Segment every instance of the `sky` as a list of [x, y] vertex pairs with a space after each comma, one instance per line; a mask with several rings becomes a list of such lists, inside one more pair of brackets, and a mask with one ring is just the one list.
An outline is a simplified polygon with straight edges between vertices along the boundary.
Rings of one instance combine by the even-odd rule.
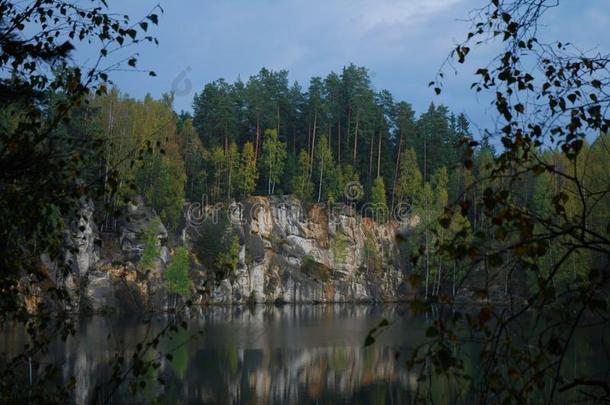
[[[343, 66], [352, 63], [366, 67], [370, 70], [374, 87], [378, 90], [387, 89], [398, 99], [410, 102], [418, 113], [425, 111], [430, 103], [445, 104], [455, 113], [464, 113], [478, 129], [489, 125], [494, 114], [487, 99], [478, 99], [469, 88], [476, 68], [490, 59], [493, 49], [481, 49], [472, 53], [469, 63], [459, 66], [458, 75], [448, 75], [443, 93], [437, 97], [428, 85], [454, 45], [465, 38], [469, 25], [467, 21], [470, 11], [485, 4], [486, 0], [189, 0], [132, 0], [128, 1], [110, 0], [110, 10], [129, 14], [133, 20], [143, 16], [159, 3], [163, 9], [158, 26], [150, 32], [158, 38], [159, 46], [147, 45], [139, 47], [139, 68], [156, 71], [156, 77], [134, 72], [115, 72], [112, 77], [117, 86], [132, 97], [141, 98], [148, 93], [156, 97], [171, 91], [175, 93], [175, 109], [190, 111], [194, 94], [202, 89], [205, 83], [221, 78], [231, 81], [241, 77], [244, 81], [263, 67], [288, 70], [290, 81], [299, 81], [305, 89], [312, 76], [325, 76], [331, 71], [340, 72]], [[561, 5], [546, 16], [544, 29], [550, 38], [572, 42], [587, 50], [610, 51], [610, 41], [607, 33], [610, 26], [610, 0], [562, 0]]]

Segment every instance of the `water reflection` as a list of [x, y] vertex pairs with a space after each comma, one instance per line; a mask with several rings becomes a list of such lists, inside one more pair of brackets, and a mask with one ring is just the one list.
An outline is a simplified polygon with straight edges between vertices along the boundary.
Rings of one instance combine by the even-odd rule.
[[[38, 372], [45, 364], [52, 363], [60, 366], [64, 383], [76, 376], [73, 400], [79, 404], [95, 403], [111, 397], [110, 403], [149, 403], [159, 398], [162, 403], [245, 403], [251, 404], [298, 403], [359, 403], [386, 404], [411, 403], [417, 386], [417, 376], [406, 369], [404, 362], [412, 349], [425, 341], [424, 332], [429, 325], [428, 316], [412, 317], [406, 305], [379, 305], [325, 305], [230, 307], [214, 307], [203, 309], [192, 315], [186, 331], [181, 330], [173, 339], [161, 341], [162, 350], [172, 350], [173, 358], [162, 362], [159, 373], [166, 384], [160, 384], [152, 373], [145, 389], [134, 399], [124, 386], [112, 396], [106, 384], [111, 375], [111, 365], [116, 354], [122, 352], [127, 359], [135, 346], [171, 320], [162, 317], [147, 325], [141, 321], [99, 317], [81, 321], [76, 335], [65, 343], [55, 342], [44, 359], [36, 359], [32, 379], [36, 381]], [[604, 372], [606, 363], [595, 354], [604, 352], [599, 342], [591, 347], [589, 335], [575, 336], [577, 343], [566, 354], [563, 374], [567, 378], [576, 378], [587, 369], [594, 375]], [[472, 402], [474, 398], [467, 386], [451, 386], [444, 380], [435, 380], [428, 386], [420, 386], [420, 393], [431, 402], [443, 404]], [[17, 353], [26, 340], [23, 334], [14, 329], [0, 336], [0, 350], [4, 353]], [[466, 371], [477, 377], [479, 352], [475, 346], [466, 345], [463, 352]], [[372, 346], [363, 348], [366, 334], [384, 318], [390, 320], [390, 325]], [[20, 371], [25, 387], [30, 379], [26, 363]], [[598, 330], [592, 336], [600, 336]]]
[[[409, 318], [407, 309], [397, 305], [370, 306], [369, 305], [327, 305], [232, 307], [215, 307], [203, 309], [193, 315], [187, 331], [181, 331], [170, 341], [164, 341], [165, 348], [175, 348], [172, 360], [163, 362], [160, 374], [166, 382], [164, 387], [152, 379], [139, 398], [144, 403], [159, 396], [170, 403], [316, 403], [337, 402], [364, 403], [404, 403], [416, 381], [404, 368], [404, 349], [422, 337], [423, 320]], [[75, 399], [77, 403], [90, 403], [110, 395], [101, 384], [110, 376], [110, 365], [117, 351], [125, 350], [125, 355], [152, 330], [140, 321], [98, 317], [80, 323], [77, 335], [64, 344], [54, 344], [47, 360], [61, 365], [65, 381], [76, 375]], [[383, 317], [392, 322], [373, 347], [364, 348], [363, 343], [367, 334]], [[4, 342], [4, 351], [15, 349], [23, 337], [14, 335]], [[113, 403], [132, 402], [123, 399], [125, 392], [113, 396]], [[166, 320], [158, 320], [153, 327], [159, 328]], [[191, 337], [195, 331], [204, 331], [200, 337]]]

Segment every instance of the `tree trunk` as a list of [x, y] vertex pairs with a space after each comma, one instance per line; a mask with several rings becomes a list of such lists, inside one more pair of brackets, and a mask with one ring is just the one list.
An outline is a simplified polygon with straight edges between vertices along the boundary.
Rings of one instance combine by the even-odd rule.
[[324, 161], [322, 159], [321, 163], [320, 174], [318, 192], [318, 197], [317, 201], [320, 202], [321, 200], [322, 182], [324, 165]]
[[[308, 130], [307, 147], [307, 151], [308, 155], [310, 158], [310, 160], [312, 155], [311, 144], [311, 122], [312, 121], [308, 120]], [[309, 164], [308, 166], [308, 171], [307, 176], [310, 177], [311, 175], [311, 173], [309, 171]]]
[[436, 295], [438, 298], [440, 291], [441, 280], [442, 274], [442, 264], [440, 258], [439, 259], [438, 275], [437, 280], [438, 278], [437, 285]]
[[332, 158], [332, 141], [331, 126], [330, 121], [327, 125], [328, 133], [328, 140], [329, 148]]
[[454, 260], [452, 275], [452, 296], [455, 297], [456, 293], [456, 265]]
[[428, 245], [428, 232], [426, 229], [425, 236], [425, 298], [426, 302], [428, 300], [429, 278], [429, 266]]
[[255, 148], [255, 157], [254, 159], [256, 164], [259, 155], [259, 151], [260, 131], [260, 120], [258, 116], [257, 115], [256, 124], [256, 129]]
[[312, 136], [311, 156], [310, 165], [310, 173], [313, 173], [313, 163], [314, 159], [315, 143], [316, 136], [317, 120], [317, 111], [316, 109], [314, 116], [314, 120]]
[[348, 119], [347, 132], [346, 139], [347, 153], [349, 153], [349, 144], [351, 133], [351, 107], [349, 107], [348, 110]]
[[371, 178], [372, 172], [373, 153], [374, 147], [374, 140], [375, 136], [373, 131], [370, 145], [369, 162], [368, 178], [372, 180], [372, 176]]
[[353, 166], [356, 167], [357, 147], [358, 136], [359, 122], [359, 113], [358, 111], [356, 118], [356, 124], [354, 138], [353, 160]]
[[424, 134], [424, 165], [423, 182], [425, 185], [427, 178], [427, 149], [426, 134]]
[[337, 162], [340, 166], [341, 162], [341, 121], [339, 117], [338, 123], [337, 142]]
[[229, 166], [228, 167], [228, 174], [227, 193], [227, 199], [230, 200], [231, 196], [231, 192], [232, 166], [233, 166], [232, 162], [228, 162]]
[[380, 166], [381, 152], [382, 136], [381, 131], [379, 135], [378, 145], [378, 149], [377, 168], [377, 177], [380, 177]]
[[401, 149], [402, 145], [403, 137], [403, 132], [401, 127], [400, 134], [399, 143], [395, 169], [393, 182], [392, 191], [392, 201], [391, 206], [393, 212], [395, 201], [395, 192], [398, 175], [400, 162]]

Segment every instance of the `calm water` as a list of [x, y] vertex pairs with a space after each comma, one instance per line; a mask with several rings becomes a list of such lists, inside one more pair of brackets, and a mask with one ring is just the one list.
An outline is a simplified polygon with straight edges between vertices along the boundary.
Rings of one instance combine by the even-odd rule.
[[[164, 403], [247, 403], [255, 404], [283, 403], [332, 403], [395, 404], [408, 403], [416, 386], [416, 377], [403, 366], [411, 348], [424, 341], [424, 332], [429, 324], [425, 316], [413, 318], [405, 305], [307, 305], [297, 306], [287, 305], [280, 307], [267, 306], [247, 307], [217, 307], [204, 310], [190, 319], [188, 330], [179, 332], [171, 341], [162, 341], [162, 348], [173, 350], [173, 360], [163, 362], [160, 373], [167, 385], [161, 386], [152, 375], [145, 389], [136, 400], [122, 392], [113, 396], [111, 403], [147, 403], [160, 396]], [[81, 322], [75, 337], [70, 338], [67, 344], [54, 344], [46, 361], [61, 365], [62, 377], [76, 376], [75, 399], [77, 403], [91, 403], [96, 396], [105, 398], [109, 395], [103, 384], [110, 375], [109, 366], [115, 354], [125, 347], [127, 356], [136, 344], [168, 320], [159, 320], [151, 326], [138, 321], [98, 317]], [[391, 322], [372, 347], [363, 348], [366, 334], [384, 318]], [[23, 336], [15, 332], [2, 342], [2, 352], [10, 352], [23, 343]], [[438, 387], [437, 403], [450, 401], [443, 387]], [[592, 351], [578, 357], [583, 361], [591, 358]], [[197, 331], [204, 332], [198, 337], [191, 337]]]
[[[396, 358], [396, 353], [422, 339], [425, 319], [411, 319], [407, 308], [395, 305], [370, 306], [366, 305], [287, 305], [279, 307], [270, 306], [242, 307], [217, 307], [204, 310], [191, 318], [187, 332], [181, 331], [172, 340], [161, 343], [168, 349], [180, 346], [173, 351], [173, 359], [163, 364], [161, 374], [167, 383], [164, 389], [153, 377], [139, 399], [148, 401], [162, 394], [166, 401], [172, 403], [250, 403], [254, 404], [285, 403], [404, 403], [416, 381], [404, 367], [404, 355]], [[96, 385], [104, 383], [110, 374], [109, 364], [117, 351], [132, 347], [152, 331], [140, 321], [97, 317], [81, 322], [76, 335], [65, 344], [54, 344], [47, 360], [60, 365], [64, 377], [77, 376], [75, 394], [77, 403], [90, 403], [93, 399]], [[366, 335], [383, 317], [392, 322], [372, 347], [363, 348]], [[16, 333], [3, 342], [3, 352], [15, 350], [24, 337]], [[114, 395], [113, 403], [134, 402], [122, 400], [123, 395]], [[195, 331], [203, 331], [200, 337], [192, 337]], [[101, 395], [107, 394], [102, 388]]]

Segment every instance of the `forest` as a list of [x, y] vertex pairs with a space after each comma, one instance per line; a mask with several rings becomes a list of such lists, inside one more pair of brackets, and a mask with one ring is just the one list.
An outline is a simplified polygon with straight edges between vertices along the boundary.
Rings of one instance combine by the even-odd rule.
[[[73, 111], [70, 122], [58, 132], [86, 139], [99, 145], [101, 153], [83, 160], [83, 172], [106, 193], [99, 205], [102, 228], [108, 232], [116, 229], [116, 215], [126, 200], [136, 194], [142, 195], [157, 211], [165, 224], [175, 231], [183, 220], [185, 203], [202, 201], [206, 204], [227, 203], [254, 195], [274, 195], [293, 194], [305, 203], [348, 203], [357, 207], [369, 206], [380, 207], [385, 214], [375, 215], [375, 220], [382, 223], [391, 219], [399, 206], [420, 219], [416, 235], [405, 242], [405, 262], [408, 268], [425, 277], [425, 295], [439, 295], [442, 286], [454, 295], [470, 263], [455, 264], [448, 254], [440, 254], [440, 246], [458, 235], [467, 239], [510, 241], [506, 236], [491, 229], [491, 219], [485, 206], [477, 203], [493, 184], [504, 180], [491, 177], [497, 147], [485, 139], [468, 155], [463, 141], [472, 136], [467, 118], [462, 114], [455, 115], [444, 106], [431, 104], [427, 111], [417, 114], [408, 102], [395, 100], [388, 90], [375, 90], [367, 68], [348, 64], [340, 73], [331, 72], [325, 78], [313, 77], [305, 90], [296, 82], [290, 85], [287, 71], [272, 71], [264, 68], [245, 82], [228, 83], [223, 78], [207, 84], [193, 98], [193, 114], [173, 111], [171, 93], [157, 101], [149, 96], [140, 101], [128, 97], [115, 88], [103, 95], [91, 96], [85, 105]], [[541, 145], [536, 152], [539, 159], [583, 176], [592, 190], [601, 190], [610, 182], [609, 137], [603, 134], [584, 141], [579, 159], [570, 159], [551, 145]], [[569, 183], [547, 173], [533, 173], [510, 186], [517, 203], [542, 216], [553, 215], [552, 195], [562, 192], [567, 195], [566, 216], [576, 215], [581, 210], [576, 191]], [[569, 283], [583, 276], [583, 271], [596, 260], [606, 260], [592, 254], [574, 256], [563, 265], [559, 283]], [[609, 216], [609, 199], [605, 197], [590, 211], [591, 226], [602, 232]], [[445, 229], [438, 223], [448, 202], [469, 202], [468, 209], [451, 217], [451, 226]], [[542, 268], [562, 253], [561, 247], [552, 245], [539, 262]], [[518, 292], [536, 280], [520, 275], [512, 283]], [[495, 278], [509, 296], [510, 275], [501, 272]], [[354, 198], [346, 188], [353, 187], [360, 191]], [[130, 158], [138, 153], [137, 162]]]
[[[167, 163], [146, 161], [141, 170], [163, 165], [162, 173], [186, 177], [182, 191], [147, 185], [143, 177], [138, 182], [139, 190], [163, 189], [175, 199], [164, 199], [161, 195], [149, 198], [160, 211], [168, 210], [168, 218], [178, 212], [167, 207], [170, 201], [198, 201], [206, 194], [210, 203], [243, 198], [250, 195], [293, 194], [308, 202], [341, 201], [345, 184], [356, 181], [361, 184], [364, 192], [360, 202], [371, 202], [376, 194], [380, 202], [392, 206], [411, 197], [408, 182], [413, 165], [418, 166], [424, 183], [432, 180], [442, 167], [451, 172], [448, 190], [450, 197], [457, 197], [463, 190], [463, 179], [451, 168], [457, 168], [463, 156], [457, 142], [469, 133], [468, 120], [462, 115], [455, 116], [445, 107], [432, 105], [418, 118], [409, 103], [395, 101], [389, 91], [375, 92], [367, 68], [349, 65], [339, 74], [333, 72], [324, 79], [314, 77], [305, 92], [297, 82], [289, 86], [288, 71], [276, 72], [264, 69], [244, 83], [240, 81], [231, 84], [222, 79], [206, 84], [193, 101], [193, 113], [172, 114], [171, 94], [156, 102], [149, 97], [141, 102], [133, 101], [114, 88], [108, 95], [92, 98], [87, 108], [77, 113], [73, 126], [83, 128], [77, 114], [94, 118], [89, 135], [106, 143], [104, 164], [121, 172], [121, 179], [136, 178], [120, 160], [126, 152], [147, 142], [167, 152]], [[491, 146], [485, 145], [486, 153], [493, 153]], [[183, 167], [179, 175], [176, 171], [178, 166]], [[112, 142], [114, 136], [121, 142]]]

